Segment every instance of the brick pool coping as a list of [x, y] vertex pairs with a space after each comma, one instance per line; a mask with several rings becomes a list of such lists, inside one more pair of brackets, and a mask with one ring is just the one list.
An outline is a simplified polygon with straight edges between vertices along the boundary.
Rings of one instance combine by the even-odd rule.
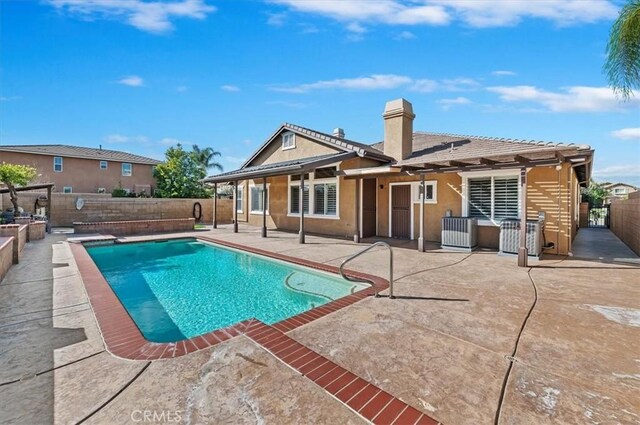
[[[72, 243], [70, 245], [105, 344], [107, 351], [119, 357], [132, 360], [158, 360], [178, 357], [213, 346], [239, 335], [244, 335], [265, 349], [278, 359], [319, 386], [357, 414], [374, 424], [387, 425], [423, 425], [438, 424], [438, 422], [383, 390], [352, 373], [286, 335], [290, 331], [357, 302], [387, 288], [389, 281], [376, 276], [348, 270], [346, 275], [370, 281], [373, 286], [307, 311], [269, 326], [256, 319], [250, 319], [195, 337], [172, 343], [155, 343], [146, 340], [101, 273], [81, 243]], [[188, 239], [198, 239], [331, 273], [338, 273], [337, 267], [263, 250], [256, 248], [203, 236], [188, 237]], [[175, 237], [153, 238], [149, 240], [187, 239], [180, 236]], [[120, 243], [135, 243], [140, 241], [126, 241]]]
[[[70, 245], [107, 350], [114, 355], [128, 360], [154, 360], [178, 357], [213, 346], [245, 332], [247, 320], [198, 336], [171, 343], [157, 343], [146, 340], [141, 332], [105, 279], [81, 243], [72, 243]], [[349, 276], [370, 281], [373, 286], [296, 315], [272, 325], [274, 329], [285, 333], [346, 307], [387, 288], [388, 281], [379, 277], [350, 270], [346, 272]], [[203, 236], [188, 237], [186, 236], [149, 238], [144, 241], [178, 239], [196, 239], [296, 264], [331, 273], [339, 273], [337, 267], [306, 260], [234, 243]], [[125, 241], [119, 243], [135, 243], [140, 241]]]

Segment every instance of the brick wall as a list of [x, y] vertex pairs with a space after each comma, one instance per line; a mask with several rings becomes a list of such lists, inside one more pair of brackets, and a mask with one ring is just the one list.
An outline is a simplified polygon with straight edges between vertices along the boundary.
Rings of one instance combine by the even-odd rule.
[[46, 228], [46, 222], [42, 221], [38, 221], [29, 223], [28, 230], [28, 241], [40, 240], [45, 238]]
[[628, 246], [637, 254], [640, 255], [640, 191], [629, 194], [629, 200], [615, 200], [611, 203], [610, 210], [610, 229]]
[[0, 282], [6, 274], [13, 263], [13, 237], [0, 237]]
[[[71, 194], [53, 193], [52, 198], [52, 210], [51, 225], [56, 226], [72, 226], [74, 222], [123, 221], [190, 218], [192, 217], [195, 202], [201, 203], [202, 211], [201, 223], [211, 224], [213, 220], [213, 199], [169, 199], [147, 198], [112, 198], [110, 194]], [[218, 199], [218, 223], [230, 223], [232, 219], [232, 199]], [[33, 212], [35, 200], [43, 192], [20, 192], [18, 201], [19, 205], [27, 211]], [[77, 209], [76, 202], [79, 198], [85, 201], [81, 209]], [[3, 195], [3, 205], [10, 205], [8, 195]]]
[[87, 223], [77, 222], [73, 224], [75, 234], [93, 234], [95, 233], [117, 235], [129, 235], [144, 234], [162, 232], [176, 232], [193, 231], [196, 219], [190, 218], [185, 219], [148, 220], [126, 221], [103, 222]]
[[[19, 262], [20, 255], [23, 247], [26, 242], [26, 232], [22, 231], [21, 233], [21, 228], [24, 227], [26, 231], [26, 226], [21, 226], [17, 224], [11, 224], [7, 225], [0, 225], [0, 237], [8, 237], [12, 238], [12, 260], [15, 265]], [[20, 234], [24, 240], [21, 244], [20, 240]]]

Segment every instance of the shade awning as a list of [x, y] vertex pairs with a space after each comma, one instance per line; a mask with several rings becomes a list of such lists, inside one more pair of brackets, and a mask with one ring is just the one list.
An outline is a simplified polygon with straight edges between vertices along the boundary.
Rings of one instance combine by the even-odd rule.
[[357, 152], [343, 152], [341, 153], [331, 154], [293, 160], [269, 164], [263, 164], [255, 166], [251, 166], [205, 178], [202, 182], [209, 183], [225, 183], [233, 181], [257, 178], [299, 174], [308, 172], [323, 166], [343, 161], [357, 156]]

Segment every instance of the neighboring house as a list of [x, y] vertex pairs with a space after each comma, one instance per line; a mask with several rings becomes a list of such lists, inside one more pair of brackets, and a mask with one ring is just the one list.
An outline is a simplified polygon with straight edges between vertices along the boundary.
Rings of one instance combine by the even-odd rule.
[[612, 200], [619, 199], [623, 200], [628, 199], [628, 195], [633, 192], [637, 191], [637, 188], [631, 185], [623, 183], [611, 183], [607, 184], [603, 184], [603, 188], [609, 191], [609, 195], [604, 200], [605, 204], [611, 204]]
[[[237, 221], [262, 226], [263, 221], [279, 229], [359, 238], [377, 236], [419, 240], [419, 250], [426, 241], [440, 242], [442, 217], [448, 215], [479, 218], [478, 237], [480, 246], [498, 248], [499, 226], [503, 218], [520, 218], [522, 203], [521, 170], [526, 170], [526, 209], [528, 219], [537, 219], [540, 212], [545, 214], [545, 242], [555, 244], [552, 253], [568, 254], [577, 229], [581, 186], [586, 185], [590, 178], [593, 151], [587, 145], [581, 145], [430, 133], [412, 131], [414, 116], [411, 103], [403, 99], [387, 102], [384, 114], [384, 142], [368, 145], [346, 139], [341, 128], [327, 134], [290, 124], [283, 124], [239, 169], [206, 178], [206, 183], [237, 183]], [[421, 178], [424, 180], [424, 205], [420, 208]], [[300, 221], [301, 208], [305, 219]]]
[[72, 193], [110, 193], [115, 188], [121, 186], [126, 190], [150, 194], [155, 186], [155, 181], [153, 177], [153, 167], [161, 162], [150, 158], [119, 151], [64, 145], [0, 145], [0, 161], [17, 164], [31, 165], [38, 170], [38, 182], [45, 183], [55, 183], [55, 192]]

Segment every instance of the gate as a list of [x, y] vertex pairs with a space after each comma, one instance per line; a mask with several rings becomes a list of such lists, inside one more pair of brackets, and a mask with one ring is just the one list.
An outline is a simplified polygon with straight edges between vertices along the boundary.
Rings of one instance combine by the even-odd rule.
[[599, 207], [590, 207], [588, 217], [588, 228], [610, 228], [610, 205]]

